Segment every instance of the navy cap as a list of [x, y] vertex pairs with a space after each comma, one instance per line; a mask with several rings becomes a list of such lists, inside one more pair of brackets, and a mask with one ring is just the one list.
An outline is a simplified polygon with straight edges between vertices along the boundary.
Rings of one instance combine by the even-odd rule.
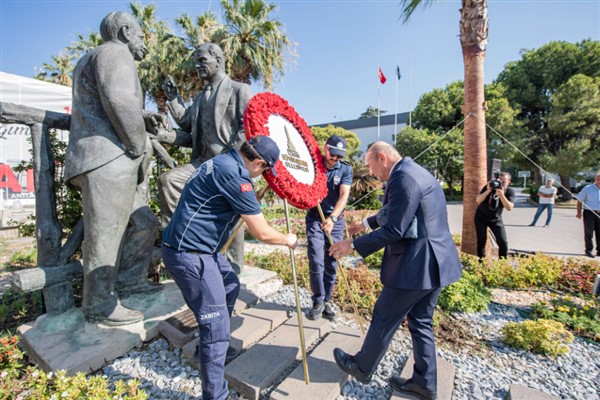
[[275, 171], [275, 165], [279, 159], [280, 154], [280, 150], [276, 143], [268, 136], [256, 136], [252, 138], [247, 142], [257, 151], [260, 156], [267, 164], [271, 168], [271, 172], [276, 176], [277, 174]]
[[327, 140], [326, 145], [328, 148], [331, 155], [346, 157], [346, 141], [342, 136], [333, 135]]

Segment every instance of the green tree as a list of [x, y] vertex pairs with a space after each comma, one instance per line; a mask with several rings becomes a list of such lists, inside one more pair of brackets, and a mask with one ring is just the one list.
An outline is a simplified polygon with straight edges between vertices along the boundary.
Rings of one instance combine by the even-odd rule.
[[[487, 164], [486, 145], [486, 132], [484, 102], [484, 63], [488, 37], [487, 0], [461, 0], [460, 18], [459, 27], [464, 66], [464, 105], [463, 110], [466, 116], [464, 124], [464, 206], [462, 236], [462, 250], [471, 254], [476, 254], [476, 239], [474, 223], [475, 199], [481, 188], [487, 180], [486, 173]], [[431, 5], [434, 0], [401, 0], [402, 13], [401, 17], [403, 22], [407, 22], [411, 15], [418, 7]]]
[[[513, 107], [521, 109], [517, 117], [523, 125], [523, 129], [509, 138], [525, 153], [516, 159], [523, 167], [530, 168], [532, 164], [527, 158], [540, 165], [546, 170], [566, 165], [559, 161], [553, 165], [552, 156], [559, 156], [560, 149], [568, 149], [572, 153], [582, 145], [571, 141], [582, 139], [573, 135], [572, 129], [563, 123], [557, 123], [558, 114], [569, 114], [569, 118], [562, 118], [563, 121], [574, 118], [580, 123], [586, 124], [586, 118], [580, 119], [578, 113], [568, 113], [568, 109], [557, 104], [558, 110], [554, 112], [554, 121], [550, 124], [550, 117], [554, 110], [559, 88], [577, 74], [593, 78], [600, 77], [600, 42], [587, 39], [575, 44], [563, 41], [553, 41], [537, 49], [523, 51], [519, 60], [507, 64], [496, 80], [506, 88], [506, 95]], [[574, 86], [582, 86], [573, 83], [568, 87], [563, 87], [563, 91], [573, 91], [572, 96], [585, 97], [585, 92], [578, 92]], [[558, 170], [563, 182], [567, 179], [567, 175]], [[565, 99], [558, 101], [567, 104]], [[563, 197], [567, 194], [563, 190]], [[594, 145], [593, 140], [589, 145]]]
[[72, 84], [73, 61], [74, 57], [65, 50], [63, 50], [56, 56], [52, 56], [52, 63], [43, 63], [41, 71], [33, 78], [40, 80], [70, 87]]
[[272, 18], [271, 14], [276, 10], [277, 6], [264, 0], [221, 0], [227, 32], [222, 39], [217, 42], [222, 48], [226, 57], [228, 71], [232, 79], [250, 84], [252, 81], [261, 83], [267, 90], [271, 90], [273, 83], [279, 81], [285, 71], [285, 54], [295, 55], [295, 47], [284, 32], [282, 23]]
[[384, 110], [381, 110], [381, 109], [370, 106], [368, 106], [365, 112], [362, 113], [359, 117], [359, 119], [363, 119], [375, 117], [380, 116], [386, 113], [388, 111]]

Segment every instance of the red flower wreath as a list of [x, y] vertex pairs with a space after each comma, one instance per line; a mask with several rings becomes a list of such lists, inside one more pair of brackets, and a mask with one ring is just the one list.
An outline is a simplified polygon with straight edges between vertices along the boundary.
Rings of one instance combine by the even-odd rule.
[[252, 97], [244, 114], [244, 123], [245, 135], [248, 140], [256, 136], [270, 136], [268, 123], [270, 115], [277, 115], [289, 121], [302, 137], [311, 156], [315, 172], [314, 180], [312, 184], [301, 183], [290, 173], [285, 165], [279, 160], [275, 166], [277, 177], [269, 171], [263, 175], [271, 188], [281, 197], [287, 199], [292, 206], [302, 209], [309, 209], [317, 206], [327, 195], [326, 176], [326, 170], [322, 162], [322, 156], [318, 145], [306, 123], [286, 100], [276, 94], [265, 92]]

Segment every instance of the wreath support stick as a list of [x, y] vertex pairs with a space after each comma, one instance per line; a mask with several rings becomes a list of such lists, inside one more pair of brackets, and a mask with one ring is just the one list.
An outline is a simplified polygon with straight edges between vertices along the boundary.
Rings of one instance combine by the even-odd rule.
[[[357, 306], [354, 300], [349, 282], [346, 277], [343, 265], [340, 259], [336, 257], [337, 262], [339, 267], [338, 270], [347, 288], [348, 296], [350, 300], [354, 310], [355, 316], [360, 326], [363, 335], [365, 335], [365, 330], [362, 321], [358, 312]], [[324, 216], [321, 205], [319, 203], [317, 206], [322, 222], [325, 223], [326, 218]], [[330, 245], [334, 245], [333, 239], [328, 231], [326, 234], [328, 238]]]
[[[240, 229], [244, 222], [241, 218], [240, 219], [234, 228], [231, 235], [230, 236], [227, 241], [224, 245], [221, 251], [223, 255], [224, 254], [225, 254], [228, 248], [231, 244]], [[260, 202], [270, 187], [266, 184], [256, 195], [258, 201]]]
[[[290, 254], [292, 270], [294, 288], [296, 304], [296, 310], [298, 321], [299, 332], [302, 355], [305, 384], [306, 382], [307, 386], [310, 382], [307, 357], [305, 343], [303, 327], [302, 316], [302, 311], [301, 311], [299, 295], [296, 270], [294, 254], [294, 250], [290, 248]], [[291, 229], [288, 205], [287, 199], [284, 199], [284, 208], [285, 212], [287, 229], [288, 233], [291, 233]]]

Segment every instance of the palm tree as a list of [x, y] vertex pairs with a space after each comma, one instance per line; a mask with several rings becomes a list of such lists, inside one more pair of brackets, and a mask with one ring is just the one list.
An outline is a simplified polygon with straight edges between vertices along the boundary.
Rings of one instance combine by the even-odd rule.
[[63, 50], [58, 56], [52, 56], [52, 63], [43, 63], [41, 71], [33, 78], [65, 86], [72, 86], [72, 75], [74, 67], [73, 62], [74, 56]]
[[[156, 6], [152, 4], [146, 6], [133, 2], [129, 4], [131, 12], [140, 25], [145, 36], [145, 41], [149, 52], [140, 63], [138, 70], [140, 80], [144, 93], [154, 101], [159, 112], [167, 114], [167, 98], [161, 87], [167, 74], [171, 75], [179, 82], [189, 82], [189, 77], [182, 67], [189, 55], [189, 51], [186, 47], [183, 39], [173, 34], [171, 30], [165, 21], [156, 19]], [[181, 90], [182, 94], [191, 92], [188, 90]]]
[[243, 82], [260, 81], [267, 90], [271, 90], [273, 82], [279, 80], [284, 73], [284, 52], [295, 55], [295, 47], [284, 33], [282, 24], [278, 21], [270, 18], [270, 13], [276, 9], [275, 5], [262, 0], [221, 0], [227, 33], [223, 39], [217, 42], [222, 48], [224, 52], [229, 75], [235, 80]]
[[[487, 181], [486, 173], [487, 165], [484, 84], [484, 63], [488, 37], [487, 0], [461, 0], [460, 37], [463, 56], [464, 70], [464, 97], [463, 112], [466, 118], [464, 124], [464, 176], [463, 221], [461, 245], [461, 250], [471, 254], [476, 254], [476, 237], [474, 223], [474, 218], [476, 207], [475, 200], [481, 188]], [[403, 24], [407, 21], [418, 6], [430, 6], [434, 0], [401, 0], [402, 12], [401, 16]]]

